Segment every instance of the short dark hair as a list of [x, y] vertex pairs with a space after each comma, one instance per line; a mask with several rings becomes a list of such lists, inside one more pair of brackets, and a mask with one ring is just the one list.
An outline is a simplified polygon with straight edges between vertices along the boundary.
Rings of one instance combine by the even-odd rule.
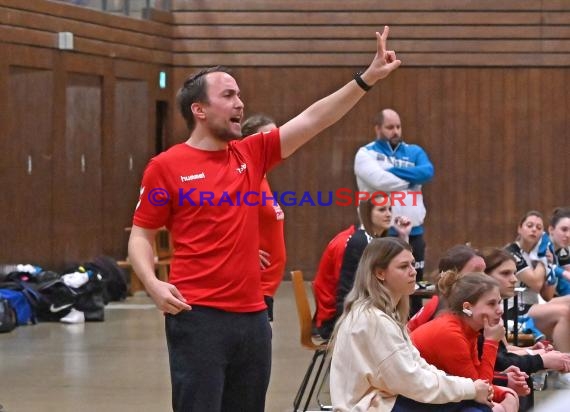
[[251, 135], [257, 133], [261, 127], [265, 126], [269, 124], [275, 124], [274, 120], [268, 116], [263, 114], [257, 114], [249, 117], [243, 122], [241, 130], [243, 137]]
[[189, 76], [184, 82], [182, 86], [178, 91], [176, 97], [177, 104], [182, 115], [186, 122], [187, 127], [190, 133], [195, 129], [195, 120], [191, 109], [191, 105], [196, 102], [208, 103], [207, 84], [205, 77], [208, 73], [221, 72], [231, 74], [230, 70], [226, 67], [222, 66], [214, 66], [199, 71]]

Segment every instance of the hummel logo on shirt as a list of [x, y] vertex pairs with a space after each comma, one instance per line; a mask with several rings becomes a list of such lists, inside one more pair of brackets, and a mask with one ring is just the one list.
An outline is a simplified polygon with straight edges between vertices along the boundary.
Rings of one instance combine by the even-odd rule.
[[186, 176], [180, 176], [182, 182], [186, 182], [205, 178], [205, 174], [204, 172], [200, 172], [202, 173]]
[[139, 207], [141, 203], [142, 196], [145, 190], [145, 188], [143, 185], [140, 189], [139, 199], [136, 205], [135, 209], [136, 211]]

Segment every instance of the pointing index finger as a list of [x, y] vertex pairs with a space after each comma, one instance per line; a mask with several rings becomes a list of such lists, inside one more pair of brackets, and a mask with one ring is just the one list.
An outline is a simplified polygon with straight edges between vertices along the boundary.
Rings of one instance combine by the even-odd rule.
[[386, 52], [386, 45], [389, 33], [389, 26], [384, 26], [384, 29], [380, 37], [380, 48], [381, 56], [384, 56]]

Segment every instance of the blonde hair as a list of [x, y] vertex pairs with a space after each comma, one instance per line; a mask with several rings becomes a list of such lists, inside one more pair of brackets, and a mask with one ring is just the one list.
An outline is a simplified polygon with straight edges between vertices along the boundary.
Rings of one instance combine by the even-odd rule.
[[343, 312], [336, 324], [333, 334], [335, 337], [339, 327], [346, 319], [355, 306], [359, 306], [364, 310], [377, 307], [397, 322], [405, 333], [409, 311], [409, 299], [403, 297], [395, 306], [389, 291], [382, 282], [378, 280], [375, 274], [378, 269], [387, 269], [392, 260], [404, 250], [412, 251], [410, 245], [399, 238], [391, 237], [373, 239], [366, 247], [361, 258], [355, 275], [354, 286], [345, 299]]

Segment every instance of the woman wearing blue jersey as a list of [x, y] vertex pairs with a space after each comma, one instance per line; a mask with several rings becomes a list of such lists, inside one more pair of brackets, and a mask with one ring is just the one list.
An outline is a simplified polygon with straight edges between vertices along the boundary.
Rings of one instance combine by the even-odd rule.
[[[519, 307], [524, 308], [519, 314], [527, 313], [540, 331], [552, 339], [555, 349], [564, 352], [570, 352], [570, 295], [561, 297], [548, 298], [554, 294], [556, 277], [552, 275], [549, 259], [554, 258], [541, 250], [543, 245], [542, 239], [544, 225], [542, 215], [536, 211], [529, 211], [520, 222], [517, 240], [505, 248], [514, 256], [517, 271], [516, 276], [521, 286], [526, 287], [526, 289], [519, 298]], [[542, 301], [539, 297], [547, 298], [547, 302]]]
[[550, 240], [552, 244], [554, 253], [554, 260], [559, 268], [558, 271], [561, 274], [556, 285], [556, 292], [558, 296], [563, 296], [570, 295], [570, 211], [570, 207], [564, 207], [555, 209], [550, 221], [549, 230]]

